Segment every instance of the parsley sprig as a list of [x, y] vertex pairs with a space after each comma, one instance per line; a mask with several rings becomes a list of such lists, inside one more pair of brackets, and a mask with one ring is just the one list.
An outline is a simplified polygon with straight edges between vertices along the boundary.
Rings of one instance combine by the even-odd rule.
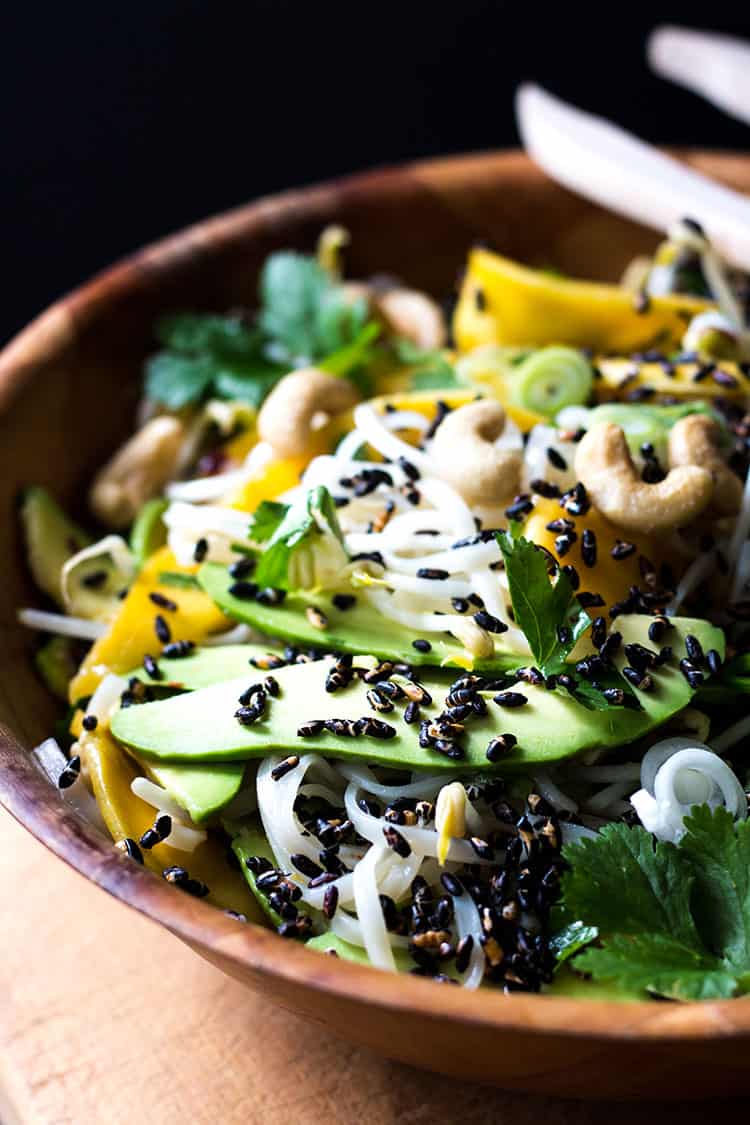
[[601, 945], [585, 948], [572, 962], [575, 968], [601, 980], [610, 980], [628, 991], [646, 991], [673, 999], [688, 1000], [729, 997], [750, 991], [750, 820], [735, 822], [726, 809], [695, 806], [685, 822], [686, 833], [679, 845], [657, 842], [641, 827], [629, 828], [621, 824], [606, 826], [596, 838], [567, 845], [562, 852], [570, 867], [562, 882], [564, 914], [586, 928], [589, 936], [598, 931]]

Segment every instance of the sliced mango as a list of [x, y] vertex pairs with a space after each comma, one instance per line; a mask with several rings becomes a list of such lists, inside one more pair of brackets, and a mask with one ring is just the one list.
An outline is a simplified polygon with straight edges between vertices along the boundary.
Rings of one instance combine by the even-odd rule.
[[453, 329], [459, 352], [468, 351], [481, 344], [492, 343], [513, 346], [541, 346], [549, 344], [566, 344], [602, 352], [628, 353], [649, 348], [668, 350], [678, 347], [692, 316], [714, 306], [704, 300], [687, 296], [653, 297], [642, 307], [632, 293], [618, 286], [568, 279], [528, 268], [484, 249], [475, 249], [470, 253], [467, 270], [454, 316]]
[[[643, 554], [656, 565], [660, 560], [656, 542], [646, 536], [633, 537], [611, 523], [593, 507], [585, 516], [573, 517], [562, 508], [557, 500], [536, 497], [534, 509], [527, 518], [523, 532], [526, 537], [546, 549], [563, 565], [573, 565], [580, 577], [580, 590], [600, 594], [608, 607], [626, 596], [631, 585], [641, 585], [643, 580], [639, 569], [639, 556]], [[554, 545], [560, 532], [548, 529], [547, 525], [562, 518], [572, 522], [577, 538], [568, 551], [562, 555]], [[596, 538], [597, 555], [595, 567], [586, 567], [582, 557], [582, 534], [584, 529], [592, 530]], [[636, 550], [628, 557], [618, 561], [612, 558], [611, 551], [618, 541], [634, 543]], [[595, 614], [607, 612], [605, 607], [591, 611]]]
[[[82, 761], [107, 828], [116, 842], [126, 838], [137, 840], [154, 822], [155, 810], [132, 793], [130, 785], [140, 772], [105, 728], [91, 733], [84, 733], [79, 743]], [[186, 868], [191, 876], [206, 884], [211, 890], [207, 900], [224, 909], [234, 910], [257, 922], [263, 922], [260, 909], [249, 891], [241, 874], [229, 867], [225, 850], [217, 840], [210, 837], [191, 853], [177, 850], [164, 843], [143, 852], [144, 864], [157, 873], [174, 864]]]
[[479, 397], [492, 397], [500, 400], [508, 415], [519, 427], [523, 432], [527, 432], [540, 421], [547, 421], [542, 416], [511, 403], [505, 397], [503, 393], [497, 393], [496, 388], [472, 387], [454, 389], [402, 392], [381, 396], [370, 400], [375, 409], [381, 412], [388, 406], [400, 410], [418, 412], [430, 420], [435, 415], [437, 401], [441, 401], [454, 409], [473, 401]]
[[594, 362], [601, 376], [595, 383], [597, 400], [618, 399], [625, 400], [634, 392], [659, 400], [656, 396], [667, 396], [690, 400], [708, 399], [719, 396], [723, 398], [743, 398], [750, 395], [750, 380], [737, 363], [725, 360], [712, 365], [695, 362], [675, 364], [667, 367], [658, 362], [636, 362], [626, 357], [601, 357]]
[[[69, 696], [71, 703], [93, 693], [101, 680], [110, 672], [121, 674], [140, 664], [147, 653], [159, 652], [161, 644], [154, 631], [155, 615], [160, 612], [167, 622], [173, 640], [188, 639], [198, 643], [208, 635], [230, 628], [233, 623], [221, 613], [207, 595], [198, 588], [178, 588], [158, 583], [161, 571], [176, 571], [187, 574], [195, 574], [197, 566], [183, 567], [178, 565], [170, 548], [159, 549], [146, 563], [131, 587], [107, 633], [92, 646], [71, 683]], [[148, 596], [153, 592], [158, 592], [178, 605], [177, 611], [171, 612], [159, 609]]]
[[229, 499], [230, 507], [253, 513], [262, 501], [274, 498], [299, 484], [301, 475], [310, 459], [307, 455], [293, 458], [275, 459], [267, 464], [259, 475], [245, 482]]

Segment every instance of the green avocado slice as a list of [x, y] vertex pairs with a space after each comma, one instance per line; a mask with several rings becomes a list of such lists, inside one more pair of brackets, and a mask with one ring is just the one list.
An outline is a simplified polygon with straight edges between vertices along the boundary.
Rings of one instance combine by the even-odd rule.
[[196, 824], [204, 823], [227, 806], [237, 794], [242, 784], [246, 762], [214, 762], [210, 764], [183, 764], [167, 765], [149, 761], [142, 763], [155, 782], [163, 787], [176, 802], [187, 811]]
[[62, 569], [67, 560], [92, 542], [91, 537], [70, 520], [48, 491], [41, 487], [33, 486], [26, 489], [22, 497], [20, 512], [24, 532], [28, 564], [37, 587], [56, 601], [59, 605], [63, 604], [61, 585]]
[[[642, 710], [613, 708], [590, 712], [564, 691], [550, 691], [523, 682], [517, 689], [527, 698], [527, 705], [507, 710], [493, 702], [493, 692], [484, 693], [488, 714], [468, 721], [462, 743], [466, 755], [458, 762], [419, 745], [417, 726], [404, 724], [400, 707], [386, 715], [373, 713], [366, 698], [368, 686], [357, 678], [345, 689], [329, 695], [324, 688], [330, 660], [285, 667], [273, 672], [281, 690], [278, 698], [271, 699], [264, 717], [248, 726], [234, 718], [240, 694], [253, 682], [249, 675], [160, 702], [143, 704], [114, 713], [111, 726], [114, 736], [148, 759], [164, 762], [218, 762], [263, 757], [273, 752], [300, 753], [309, 751], [333, 758], [363, 760], [399, 768], [441, 770], [453, 773], [499, 770], [570, 758], [588, 750], [613, 747], [632, 742], [686, 706], [694, 693], [676, 665], [685, 654], [685, 636], [692, 633], [705, 648], [724, 652], [723, 632], [702, 620], [674, 619], [668, 638], [675, 655], [671, 662], [653, 671], [653, 691], [637, 693]], [[328, 718], [354, 719], [369, 715], [387, 721], [396, 731], [394, 738], [348, 737], [323, 732], [310, 738], [297, 735], [301, 723]], [[633, 616], [617, 619], [624, 645], [635, 642], [648, 645], [649, 616]], [[487, 761], [486, 750], [490, 739], [501, 733], [513, 733], [518, 743], [496, 765]], [[422, 709], [426, 717], [440, 713], [446, 690], [443, 676], [426, 675], [421, 682], [433, 696], [433, 705]], [[621, 668], [626, 661], [622, 650], [617, 662]]]
[[[271, 906], [267, 895], [257, 887], [255, 876], [246, 863], [250, 857], [259, 856], [268, 860], [272, 866], [276, 867], [276, 859], [263, 829], [257, 821], [250, 821], [237, 830], [233, 837], [231, 847], [239, 862], [244, 877], [251, 892], [257, 901], [264, 915], [274, 927], [278, 927], [282, 921], [281, 916]], [[316, 912], [312, 910], [303, 902], [297, 902], [297, 907], [299, 911], [316, 917]]]
[[[261, 632], [302, 646], [355, 654], [366, 653], [385, 659], [408, 662], [416, 666], [466, 666], [466, 651], [458, 641], [446, 634], [429, 636], [430, 650], [422, 654], [411, 646], [416, 634], [385, 618], [359, 594], [350, 610], [341, 610], [333, 604], [331, 594], [288, 594], [280, 606], [269, 606], [235, 597], [228, 592], [233, 580], [224, 566], [207, 562], [198, 572], [199, 583], [217, 605], [229, 616], [252, 626]], [[492, 659], [475, 662], [476, 669], [484, 671], [501, 671], [528, 663], [528, 658], [503, 647], [501, 638], [496, 638], [496, 654]], [[329, 625], [324, 629], [316, 628], [308, 619], [305, 610], [314, 605], [325, 614]]]
[[191, 691], [246, 675], [262, 677], [267, 673], [249, 663], [254, 659], [261, 659], [271, 652], [268, 645], [244, 644], [240, 645], [219, 645], [195, 649], [186, 656], [173, 658], [160, 657], [157, 661], [157, 667], [162, 676], [155, 678], [141, 666], [128, 673], [128, 679], [134, 677], [156, 688], [184, 691]]

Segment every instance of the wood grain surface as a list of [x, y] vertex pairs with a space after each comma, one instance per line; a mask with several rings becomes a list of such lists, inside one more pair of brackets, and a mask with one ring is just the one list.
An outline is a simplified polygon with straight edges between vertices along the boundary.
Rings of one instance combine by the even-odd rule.
[[[0, 885], [3, 947], [0, 962], [0, 1122], [4, 1125], [105, 1125], [313, 1125], [362, 1121], [368, 1123], [497, 1123], [561, 1125], [630, 1125], [634, 1116], [663, 1125], [693, 1125], [722, 1112], [722, 1103], [654, 1104], [585, 1103], [514, 1094], [420, 1072], [343, 1043], [213, 968], [165, 931], [109, 897], [53, 857], [5, 813], [0, 813]], [[736, 1113], [743, 1103], [733, 1102], [725, 1108]]]

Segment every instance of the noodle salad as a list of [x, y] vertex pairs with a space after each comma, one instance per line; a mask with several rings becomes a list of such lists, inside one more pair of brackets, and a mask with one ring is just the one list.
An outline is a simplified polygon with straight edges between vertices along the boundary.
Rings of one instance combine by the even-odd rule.
[[723, 263], [697, 223], [683, 219], [650, 259], [633, 263], [617, 287], [529, 269], [484, 248], [472, 249], [451, 317], [429, 296], [390, 278], [344, 280], [345, 230], [326, 228], [314, 256], [276, 252], [262, 268], [258, 308], [219, 315], [174, 313], [155, 326], [159, 349], [147, 361], [135, 432], [89, 484], [90, 532], [72, 522], [45, 488], [28, 487], [20, 507], [29, 567], [45, 601], [19, 611], [19, 620], [41, 635], [33, 658], [43, 679], [68, 707], [56, 733], [33, 751], [39, 767], [82, 816], [108, 829], [118, 849], [183, 891], [327, 954], [468, 988], [690, 1000], [741, 995], [750, 989], [750, 834], [746, 788], [750, 677], [749, 279]]

